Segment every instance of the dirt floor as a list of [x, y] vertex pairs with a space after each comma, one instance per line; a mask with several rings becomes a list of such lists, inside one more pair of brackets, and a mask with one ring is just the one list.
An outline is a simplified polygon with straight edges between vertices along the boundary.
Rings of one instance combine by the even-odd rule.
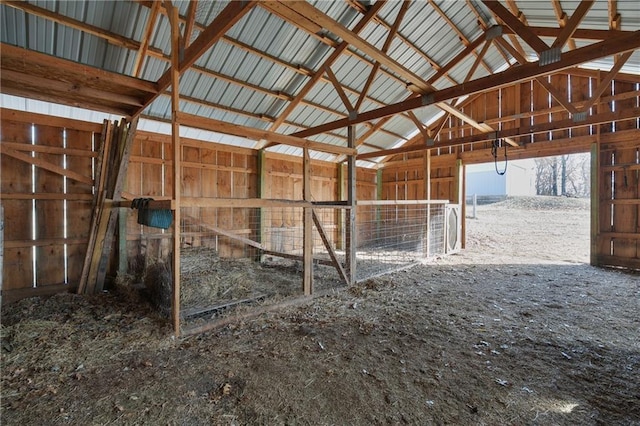
[[132, 291], [84, 297], [67, 294], [45, 299], [24, 300], [2, 308], [1, 421], [3, 425], [89, 424], [311, 424], [368, 425], [372, 424], [577, 425], [640, 425], [640, 275], [589, 267], [589, 215], [586, 201], [566, 199], [513, 199], [478, 208], [477, 219], [467, 219], [467, 251], [298, 304], [254, 317], [234, 321], [207, 333], [174, 340], [166, 321]]

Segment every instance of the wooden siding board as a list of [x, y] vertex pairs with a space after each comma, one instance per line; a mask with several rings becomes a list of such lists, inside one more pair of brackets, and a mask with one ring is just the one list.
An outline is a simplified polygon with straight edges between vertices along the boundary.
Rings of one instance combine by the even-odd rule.
[[[64, 242], [46, 247], [40, 246], [36, 247], [36, 280], [37, 286], [52, 284], [59, 284], [65, 282], [65, 255]], [[65, 231], [65, 212], [63, 200], [36, 200], [36, 211], [35, 226], [37, 239], [63, 239]], [[64, 193], [64, 177], [50, 171], [36, 168], [35, 177], [35, 188], [36, 192]], [[35, 145], [63, 148], [64, 142], [64, 128], [36, 125], [35, 132]], [[36, 153], [36, 157], [64, 168], [63, 156], [56, 154]]]
[[[550, 83], [556, 90], [559, 97], [565, 101], [569, 101], [568, 86], [568, 75], [564, 74], [557, 74], [550, 77]], [[563, 130], [558, 130], [551, 132], [551, 140], [568, 138], [569, 134], [568, 128]], [[569, 112], [563, 109], [562, 111], [553, 113], [551, 115], [551, 121], [557, 121], [567, 119], [569, 118]], [[555, 97], [551, 97], [551, 107], [556, 107], [561, 105]]]

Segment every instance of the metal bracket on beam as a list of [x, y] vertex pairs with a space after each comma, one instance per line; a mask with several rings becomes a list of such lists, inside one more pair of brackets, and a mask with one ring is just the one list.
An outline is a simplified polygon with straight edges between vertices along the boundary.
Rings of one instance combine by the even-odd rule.
[[426, 141], [426, 146], [435, 146], [435, 140], [432, 138], [427, 138]]
[[503, 27], [500, 25], [494, 25], [485, 32], [485, 37], [487, 41], [489, 41], [501, 36], [502, 36], [503, 32]]
[[543, 66], [559, 62], [561, 59], [561, 47], [555, 47], [542, 52], [541, 51], [539, 62], [539, 66]]
[[581, 112], [580, 112], [572, 114], [572, 118], [573, 122], [582, 122], [586, 120], [588, 115], [587, 111], [583, 111]]
[[358, 112], [355, 110], [350, 110], [349, 113], [349, 120], [356, 120], [358, 116]]
[[433, 94], [425, 94], [421, 96], [422, 102], [422, 106], [425, 106], [430, 105], [434, 103], [434, 98]]

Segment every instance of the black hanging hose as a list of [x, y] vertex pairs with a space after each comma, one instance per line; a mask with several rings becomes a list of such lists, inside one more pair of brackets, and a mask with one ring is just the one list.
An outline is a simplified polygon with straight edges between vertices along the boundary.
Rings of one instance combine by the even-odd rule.
[[507, 147], [504, 143], [504, 161], [505, 163], [504, 170], [500, 171], [498, 169], [498, 149], [500, 146], [500, 139], [495, 139], [492, 144], [491, 153], [494, 158], [494, 162], [496, 173], [501, 176], [506, 174], [508, 164], [507, 155]]

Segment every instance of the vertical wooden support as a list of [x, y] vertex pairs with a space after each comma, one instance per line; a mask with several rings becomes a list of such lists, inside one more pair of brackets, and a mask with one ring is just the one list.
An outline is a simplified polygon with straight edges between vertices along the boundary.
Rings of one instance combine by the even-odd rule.
[[[265, 181], [266, 183], [266, 152], [262, 149], [258, 151], [257, 158], [257, 197], [261, 199], [265, 198], [266, 192]], [[265, 241], [265, 208], [257, 208], [257, 224], [258, 228], [256, 231], [256, 241], [261, 244]], [[263, 261], [262, 256], [260, 256], [260, 261]]]
[[599, 145], [599, 131], [598, 133], [597, 142], [593, 143], [591, 147], [591, 171], [590, 194], [590, 212], [591, 210], [590, 219], [590, 264], [594, 266], [598, 266], [598, 253], [599, 249], [598, 242], [599, 226], [600, 222], [599, 217], [600, 199], [599, 183], [601, 178], [600, 175], [601, 171], [599, 165], [600, 152]]
[[[335, 209], [336, 221], [336, 236], [335, 241], [336, 249], [340, 250], [345, 248], [344, 238], [345, 222], [344, 213], [342, 209]], [[337, 166], [337, 177], [336, 200], [343, 201], [346, 199], [345, 194], [345, 169], [343, 163], [339, 163]]]
[[[462, 160], [458, 158], [454, 171], [454, 182], [453, 193], [450, 201], [457, 204], [462, 207], [464, 200], [464, 168]], [[447, 246], [448, 238], [445, 234], [445, 253], [447, 250]], [[457, 219], [463, 223], [464, 223], [465, 219], [463, 215], [462, 217]], [[445, 221], [448, 221], [448, 217], [445, 217]], [[461, 227], [461, 232], [465, 228]]]
[[118, 233], [119, 237], [118, 258], [118, 276], [123, 276], [127, 273], [128, 269], [127, 242], [126, 234], [127, 232], [127, 208], [119, 208], [119, 217], [118, 221], [119, 226]]
[[180, 197], [181, 199], [181, 165], [182, 153], [179, 133], [180, 127], [177, 117], [179, 110], [179, 70], [180, 34], [178, 9], [172, 6], [170, 2], [165, 2], [168, 6], [171, 26], [171, 74], [172, 126], [173, 166], [173, 195], [172, 199], [175, 207], [174, 216], [174, 220], [172, 268], [173, 279], [172, 296], [172, 320], [175, 336], [180, 336], [180, 248], [181, 214]]
[[463, 162], [459, 158], [456, 162], [456, 166], [454, 172], [454, 184], [452, 200], [453, 203], [462, 204], [464, 200], [463, 186], [464, 174]]
[[0, 201], [0, 306], [2, 306], [2, 302], [3, 280], [3, 266], [4, 258], [3, 260], [4, 246], [4, 208]]
[[[376, 171], [376, 200], [382, 200], [383, 196], [383, 169], [381, 168]], [[375, 235], [376, 239], [381, 238], [382, 218], [382, 206], [375, 206], [376, 218], [375, 216], [376, 226], [376, 233]]]
[[[304, 214], [303, 259], [304, 259], [303, 272], [303, 291], [305, 295], [311, 295], [313, 291], [313, 209], [309, 207], [304, 207]], [[303, 197], [305, 201], [311, 201], [310, 157], [308, 148], [304, 148], [303, 153]]]
[[461, 193], [459, 199], [461, 200], [460, 215], [459, 219], [461, 224], [461, 249], [464, 249], [466, 246], [466, 165], [463, 165], [461, 173], [462, 173], [461, 178], [462, 182], [461, 189]]
[[[346, 232], [346, 259], [347, 275], [349, 279], [349, 284], [353, 286], [356, 282], [356, 201], [356, 159], [355, 155], [349, 155], [347, 159], [347, 202], [349, 207], [347, 215]], [[348, 148], [355, 148], [355, 126], [348, 126]]]
[[[431, 150], [426, 150], [424, 154], [424, 188], [423, 197], [427, 200], [431, 200]], [[427, 204], [426, 209], [426, 249], [425, 251], [427, 259], [431, 254], [430, 250], [431, 222], [431, 205]]]

